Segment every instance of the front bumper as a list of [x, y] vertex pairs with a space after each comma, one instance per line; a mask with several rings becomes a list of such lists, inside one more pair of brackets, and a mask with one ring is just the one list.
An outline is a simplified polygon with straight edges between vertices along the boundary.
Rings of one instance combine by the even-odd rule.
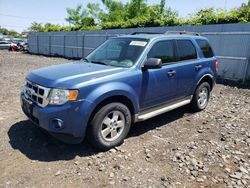
[[[88, 110], [84, 110], [84, 103], [89, 103], [86, 101], [81, 101], [67, 102], [66, 104], [58, 106], [53, 105], [49, 105], [45, 107], [41, 107], [37, 105], [25, 97], [25, 95], [21, 92], [21, 102], [22, 110], [31, 121], [38, 126], [64, 142], [72, 143], [76, 143], [81, 142], [84, 138], [85, 132], [87, 125]], [[63, 126], [61, 127], [55, 126], [55, 120], [59, 120], [63, 122]], [[30, 108], [31, 109], [27, 110], [27, 102]]]

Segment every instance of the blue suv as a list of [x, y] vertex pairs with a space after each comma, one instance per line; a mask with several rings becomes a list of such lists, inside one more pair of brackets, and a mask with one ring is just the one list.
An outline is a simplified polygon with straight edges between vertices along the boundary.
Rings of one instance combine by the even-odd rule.
[[47, 67], [33, 71], [27, 75], [21, 97], [21, 104], [23, 111], [34, 124], [50, 133], [57, 138], [65, 142], [80, 143], [86, 136], [93, 146], [101, 149], [106, 150], [121, 144], [127, 135], [133, 123], [146, 120], [155, 116], [188, 104], [198, 111], [205, 109], [208, 103], [211, 90], [214, 86], [218, 70], [218, 62], [206, 38], [193, 33], [177, 32], [168, 32], [164, 34], [138, 33], [109, 39], [97, 48], [84, 59], [75, 62]]

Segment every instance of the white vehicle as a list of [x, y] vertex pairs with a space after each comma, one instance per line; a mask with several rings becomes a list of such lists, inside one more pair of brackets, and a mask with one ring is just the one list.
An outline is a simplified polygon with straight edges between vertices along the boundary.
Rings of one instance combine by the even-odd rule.
[[12, 44], [11, 42], [7, 41], [0, 41], [0, 49], [9, 49]]

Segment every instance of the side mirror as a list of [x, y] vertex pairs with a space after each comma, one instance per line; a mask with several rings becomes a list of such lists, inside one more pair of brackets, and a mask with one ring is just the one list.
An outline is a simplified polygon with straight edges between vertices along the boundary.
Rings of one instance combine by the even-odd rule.
[[146, 60], [143, 67], [142, 68], [143, 70], [150, 69], [160, 69], [162, 66], [162, 60], [157, 58], [150, 58]]

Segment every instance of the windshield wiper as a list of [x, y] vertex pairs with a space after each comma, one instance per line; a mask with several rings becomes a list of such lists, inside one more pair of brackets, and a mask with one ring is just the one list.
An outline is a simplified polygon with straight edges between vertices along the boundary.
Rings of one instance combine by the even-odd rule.
[[89, 63], [89, 61], [86, 57], [85, 59], [81, 59], [81, 61], [83, 61]]
[[91, 63], [104, 65], [109, 65], [105, 63], [100, 61], [91, 61]]

